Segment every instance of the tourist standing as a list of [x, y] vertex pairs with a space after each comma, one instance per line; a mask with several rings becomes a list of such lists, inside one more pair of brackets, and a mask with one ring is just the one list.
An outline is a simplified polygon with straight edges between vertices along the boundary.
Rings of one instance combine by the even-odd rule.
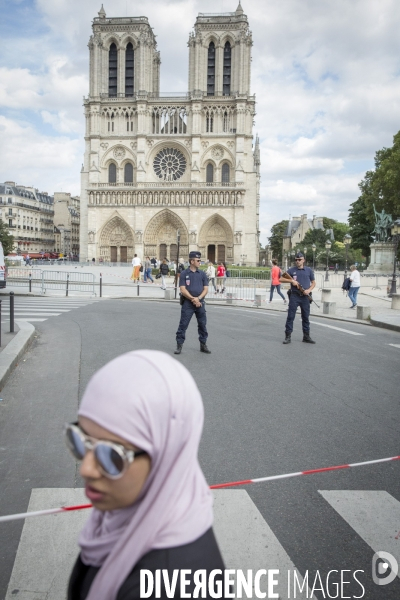
[[165, 278], [169, 275], [169, 267], [167, 261], [167, 259], [164, 259], [161, 264], [160, 267], [160, 271], [162, 279], [162, 282], [161, 289], [165, 290], [166, 288], [166, 282]]
[[350, 274], [350, 288], [348, 292], [349, 299], [350, 299], [353, 305], [349, 308], [355, 308], [357, 305], [357, 298], [358, 292], [360, 288], [360, 274], [357, 269], [356, 265], [351, 265], [350, 268], [351, 273]]
[[215, 293], [217, 290], [215, 283], [215, 278], [216, 272], [215, 267], [212, 261], [209, 261], [209, 264], [206, 272], [209, 282], [213, 285], [214, 291]]
[[134, 256], [132, 260], [133, 271], [130, 279], [134, 281], [132, 282], [138, 281], [139, 283], [140, 275], [140, 271], [141, 261], [137, 254], [134, 254]]
[[217, 288], [218, 288], [217, 292], [223, 293], [224, 289], [225, 276], [226, 270], [224, 265], [222, 261], [218, 264], [217, 271]]
[[287, 302], [280, 288], [280, 279], [282, 272], [280, 268], [276, 259], [272, 259], [271, 279], [271, 283], [270, 294], [269, 302], [272, 302], [274, 292], [276, 288], [278, 294], [283, 300], [285, 305]]
[[146, 283], [148, 278], [152, 283], [154, 283], [154, 281], [152, 277], [152, 264], [148, 255], [145, 259], [144, 268], [144, 283]]

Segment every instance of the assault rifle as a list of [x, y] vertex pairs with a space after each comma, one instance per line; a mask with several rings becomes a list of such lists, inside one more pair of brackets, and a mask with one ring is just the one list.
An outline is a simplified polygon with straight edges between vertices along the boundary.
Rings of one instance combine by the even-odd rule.
[[316, 304], [317, 308], [320, 308], [313, 298], [312, 297], [312, 293], [310, 292], [309, 294], [305, 294], [305, 291], [303, 287], [291, 277], [291, 275], [284, 271], [280, 277], [289, 280], [292, 284], [297, 283], [297, 288], [301, 296], [307, 296], [310, 302], [310, 304], [312, 303]]

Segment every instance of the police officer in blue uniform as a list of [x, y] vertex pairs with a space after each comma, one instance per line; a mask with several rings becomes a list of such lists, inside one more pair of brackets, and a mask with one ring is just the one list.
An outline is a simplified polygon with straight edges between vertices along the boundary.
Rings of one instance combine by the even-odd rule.
[[177, 347], [174, 354], [181, 354], [183, 344], [185, 340], [185, 334], [194, 313], [197, 319], [200, 345], [200, 351], [209, 354], [212, 352], [207, 348], [207, 343], [208, 334], [206, 326], [206, 312], [204, 299], [208, 292], [208, 279], [204, 271], [198, 269], [201, 258], [201, 253], [197, 251], [192, 251], [189, 255], [189, 267], [181, 272], [179, 281], [181, 297], [181, 316], [179, 326], [176, 335]]
[[[290, 297], [287, 317], [285, 329], [285, 339], [282, 344], [289, 344], [291, 341], [291, 336], [293, 329], [293, 324], [298, 305], [300, 306], [303, 332], [303, 342], [313, 344], [316, 342], [310, 338], [310, 324], [309, 320], [310, 310], [310, 302], [309, 295], [315, 287], [315, 278], [313, 270], [310, 267], [304, 266], [305, 259], [303, 253], [299, 252], [295, 255], [296, 266], [288, 269], [287, 274], [291, 276], [294, 281], [291, 281]], [[279, 282], [288, 283], [289, 279], [281, 277]], [[304, 295], [300, 293], [298, 287], [300, 283], [304, 290]]]

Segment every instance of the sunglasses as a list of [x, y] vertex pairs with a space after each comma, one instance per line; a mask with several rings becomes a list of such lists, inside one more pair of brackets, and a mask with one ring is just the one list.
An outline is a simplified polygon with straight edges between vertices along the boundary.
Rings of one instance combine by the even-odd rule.
[[88, 450], [93, 452], [100, 470], [105, 477], [112, 479], [119, 479], [138, 455], [148, 454], [144, 451], [138, 451], [128, 450], [122, 445], [114, 442], [103, 440], [97, 440], [85, 434], [76, 422], [65, 426], [66, 445], [75, 459], [82, 461]]
[[296, 262], [299, 261], [304, 260], [301, 258], [296, 258], [295, 260]]

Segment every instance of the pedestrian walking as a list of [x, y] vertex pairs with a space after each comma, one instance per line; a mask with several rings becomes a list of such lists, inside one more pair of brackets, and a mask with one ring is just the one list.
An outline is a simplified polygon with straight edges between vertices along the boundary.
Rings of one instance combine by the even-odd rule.
[[[287, 273], [293, 280], [284, 278], [284, 273], [280, 279], [281, 284], [291, 282], [290, 297], [289, 302], [288, 313], [285, 328], [285, 339], [283, 344], [289, 344], [291, 341], [291, 336], [293, 329], [293, 323], [295, 318], [297, 307], [300, 306], [302, 323], [303, 337], [303, 342], [314, 344], [316, 342], [310, 338], [310, 324], [309, 320], [310, 310], [310, 302], [309, 295], [315, 287], [315, 277], [312, 269], [304, 265], [304, 255], [300, 252], [295, 255], [296, 266], [288, 268]], [[299, 291], [299, 284], [304, 290], [304, 294]]]
[[212, 284], [212, 285], [216, 294], [217, 290], [215, 283], [215, 279], [216, 273], [215, 267], [212, 261], [209, 261], [208, 267], [206, 273], [210, 284]]
[[162, 282], [161, 289], [165, 290], [166, 288], [166, 279], [165, 279], [169, 274], [169, 267], [167, 261], [167, 259], [164, 259], [161, 264], [160, 267], [160, 272], [162, 280]]
[[144, 283], [147, 283], [147, 279], [148, 279], [153, 283], [154, 283], [154, 279], [152, 277], [152, 264], [149, 256], [148, 255], [145, 259], [144, 268], [144, 274], [143, 272], [144, 278]]
[[223, 262], [221, 261], [217, 267], [217, 288], [218, 288], [217, 292], [223, 293], [224, 289], [225, 277], [226, 270]]
[[269, 303], [271, 303], [273, 298], [274, 291], [276, 290], [278, 294], [283, 300], [285, 305], [287, 302], [280, 288], [280, 279], [282, 272], [280, 268], [276, 259], [272, 259], [271, 279], [271, 283]]
[[352, 304], [350, 308], [354, 309], [357, 305], [357, 297], [360, 286], [361, 277], [356, 265], [351, 265], [350, 268], [351, 273], [350, 274], [350, 281], [351, 283], [348, 292], [349, 299], [351, 300]]
[[176, 335], [177, 348], [174, 353], [181, 354], [186, 332], [193, 314], [195, 314], [197, 319], [199, 339], [200, 343], [200, 351], [210, 355], [211, 351], [207, 348], [207, 340], [208, 336], [205, 303], [205, 297], [208, 292], [208, 279], [206, 273], [198, 268], [201, 260], [201, 253], [197, 251], [192, 251], [189, 255], [189, 260], [190, 266], [181, 273], [179, 282], [181, 298], [181, 314], [180, 321]]
[[[74, 458], [80, 461], [80, 473], [85, 483], [85, 494], [94, 506], [79, 538], [80, 553], [70, 575], [67, 600], [121, 600], [146, 597], [140, 570], [167, 573], [172, 580], [172, 569], [178, 569], [190, 581], [184, 590], [191, 598], [195, 587], [194, 574], [203, 570], [207, 582], [210, 574], [219, 569], [221, 585], [225, 567], [213, 531], [213, 498], [198, 461], [198, 449], [203, 429], [204, 413], [202, 398], [193, 377], [183, 365], [163, 352], [148, 350], [139, 350], [122, 355], [105, 365], [91, 378], [83, 396], [78, 413], [78, 422], [66, 426], [66, 442]], [[170, 597], [162, 582], [160, 598]], [[179, 590], [183, 586], [178, 582], [175, 597], [181, 597]], [[208, 591], [204, 597], [211, 598]]]
[[132, 282], [139, 281], [140, 277], [140, 271], [141, 261], [137, 254], [134, 254], [132, 261], [133, 270], [130, 279], [134, 281]]

